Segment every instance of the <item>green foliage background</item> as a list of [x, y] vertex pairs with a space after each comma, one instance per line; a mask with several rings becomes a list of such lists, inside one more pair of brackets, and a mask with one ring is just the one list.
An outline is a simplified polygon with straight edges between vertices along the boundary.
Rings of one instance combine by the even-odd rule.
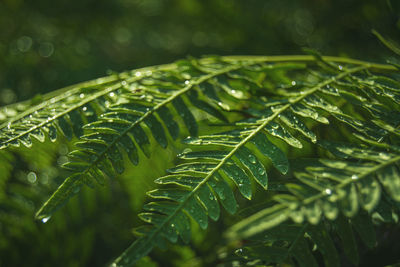
[[[165, 1], [161, 0], [77, 1], [39, 1], [5, 0], [0, 2], [0, 106], [36, 97], [36, 101], [41, 99], [40, 95], [58, 88], [104, 75], [107, 71], [111, 72], [170, 62], [189, 55], [196, 56], [207, 54], [252, 54], [256, 55], [293, 54], [301, 53], [301, 47], [309, 47], [326, 54], [338, 55], [375, 61], [382, 61], [390, 55], [371, 33], [372, 27], [399, 41], [400, 26], [398, 1], [312, 0], [233, 1], [211, 0], [202, 1], [190, 0]], [[0, 266], [101, 266], [113, 259], [131, 243], [132, 237], [131, 229], [138, 224], [137, 212], [141, 210], [146, 191], [153, 187], [153, 179], [164, 174], [165, 169], [173, 165], [174, 155], [182, 150], [181, 144], [177, 143], [165, 150], [155, 146], [151, 148], [154, 153], [163, 153], [165, 161], [144, 160], [138, 167], [130, 166], [118, 181], [110, 181], [110, 186], [95, 190], [85, 189], [45, 224], [33, 220], [35, 212], [66, 175], [58, 166], [65, 162], [69, 148], [61, 138], [57, 143], [37, 143], [35, 151], [25, 150], [1, 151], [0, 157], [11, 164], [0, 165]], [[167, 254], [161, 251], [155, 252], [155, 259], [164, 266], [205, 266], [216, 263], [213, 247], [206, 245], [221, 242], [215, 239], [231, 218], [226, 213], [223, 219], [204, 232], [196, 233], [192, 247], [174, 249]], [[389, 240], [384, 239], [377, 251], [380, 258], [391, 258], [398, 248], [389, 242], [399, 235], [399, 229], [394, 229]], [[361, 264], [372, 263], [373, 255], [365, 252]], [[141, 176], [141, 182], [134, 178]]]
[[197, 56], [208, 54], [242, 54], [267, 55], [300, 53], [302, 47], [310, 47], [318, 50], [325, 55], [344, 55], [367, 60], [383, 58], [382, 47], [370, 32], [373, 27], [393, 38], [398, 38], [399, 19], [399, 1], [351, 0], [267, 0], [232, 1], [222, 0], [139, 0], [95, 1], [91, 0], [73, 1], [43, 1], [3, 0], [0, 4], [0, 89], [3, 95], [6, 88], [11, 89], [16, 93], [16, 97], [1, 97], [1, 104], [7, 104], [10, 100], [23, 100], [35, 95], [93, 78], [103, 76], [106, 70], [117, 71], [170, 62], [190, 55]]

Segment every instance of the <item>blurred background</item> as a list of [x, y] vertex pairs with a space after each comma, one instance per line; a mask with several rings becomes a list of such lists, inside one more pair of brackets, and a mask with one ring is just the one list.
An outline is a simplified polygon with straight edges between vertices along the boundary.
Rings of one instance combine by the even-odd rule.
[[326, 55], [339, 55], [378, 61], [385, 57], [386, 50], [371, 33], [372, 27], [394, 39], [400, 39], [399, 1], [381, 0], [204, 0], [78, 0], [60, 0], [56, 1], [44, 0], [29, 1], [19, 0], [1, 0], [0, 5], [0, 105], [4, 105], [69, 85], [105, 75], [107, 70], [120, 71], [150, 65], [167, 63], [188, 56], [199, 56], [209, 54], [229, 55], [234, 54], [267, 55], [302, 53], [301, 48], [306, 47], [312, 48]]
[[[370, 32], [373, 28], [395, 40], [400, 41], [400, 1], [394, 0], [182, 0], [60, 0], [56, 1], [44, 0], [29, 1], [19, 0], [0, 0], [0, 106], [22, 101], [68, 85], [106, 75], [110, 72], [127, 70], [150, 65], [168, 63], [187, 56], [244, 54], [253, 55], [302, 54], [302, 48], [311, 48], [325, 55], [343, 56], [382, 62], [391, 54]], [[161, 175], [171, 162], [153, 162], [145, 159], [139, 167], [133, 167], [103, 189], [85, 190], [45, 224], [34, 220], [34, 213], [66, 175], [57, 166], [63, 163], [70, 148], [63, 139], [55, 143], [36, 144], [35, 152], [18, 149], [0, 153], [0, 266], [103, 266], [119, 254], [133, 239], [131, 229], [138, 220], [136, 215], [144, 200], [144, 192], [152, 187], [152, 181], [157, 175]], [[206, 266], [214, 261], [212, 247], [203, 244], [204, 239], [211, 240], [217, 237], [218, 227], [222, 227], [225, 222], [221, 221], [202, 235], [194, 236], [192, 248], [176, 249], [169, 252], [170, 266]], [[169, 158], [176, 154], [176, 146], [167, 150], [153, 149]], [[132, 179], [132, 171], [144, 177], [141, 184]], [[157, 266], [155, 262], [144, 262], [142, 266]], [[158, 251], [160, 263], [165, 255]], [[196, 253], [201, 259], [192, 259]]]

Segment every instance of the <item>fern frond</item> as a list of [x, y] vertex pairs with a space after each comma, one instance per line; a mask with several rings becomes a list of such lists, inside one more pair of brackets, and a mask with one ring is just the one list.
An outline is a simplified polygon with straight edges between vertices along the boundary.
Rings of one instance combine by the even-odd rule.
[[[192, 136], [196, 136], [198, 129], [197, 123], [188, 105], [195, 107], [224, 121], [228, 121], [225, 117], [217, 108], [221, 101], [229, 96], [235, 99], [245, 99], [246, 92], [238, 89], [229, 84], [229, 80], [238, 80], [237, 76], [229, 79], [225, 75], [258, 63], [248, 62], [235, 64], [215, 61], [213, 65], [202, 65], [201, 63], [181, 62], [176, 72], [166, 72], [154, 73], [152, 78], [144, 79], [131, 87], [133, 91], [119, 94], [119, 99], [117, 103], [110, 106], [106, 112], [102, 114], [97, 121], [87, 124], [82, 128], [87, 131], [76, 144], [78, 150], [70, 152], [70, 161], [63, 166], [75, 173], [66, 180], [38, 212], [37, 217], [42, 218], [48, 217], [85, 184], [91, 185], [96, 181], [102, 185], [104, 176], [114, 177], [124, 171], [123, 151], [127, 154], [133, 164], [137, 165], [139, 161], [138, 148], [140, 148], [146, 156], [150, 156], [147, 147], [150, 143], [148, 135], [142, 127], [148, 128], [154, 138], [164, 149], [167, 145], [167, 135], [164, 126], [174, 140], [179, 136], [179, 127], [172, 114], [181, 119]], [[215, 87], [222, 88], [221, 92], [215, 93]], [[229, 106], [225, 103], [224, 108]]]
[[[300, 223], [306, 217], [311, 224], [317, 224], [324, 213], [328, 219], [335, 219], [339, 209], [352, 219], [358, 208], [354, 199], [360, 198], [362, 207], [369, 212], [375, 208], [382, 193], [378, 182], [382, 184], [394, 200], [398, 200], [398, 189], [388, 189], [398, 181], [390, 177], [396, 177], [400, 150], [394, 136], [398, 136], [400, 87], [394, 76], [386, 73], [396, 71], [395, 67], [341, 58], [316, 56], [280, 56], [276, 57], [231, 57], [190, 59], [167, 65], [128, 72], [75, 86], [44, 97], [44, 102], [37, 105], [26, 104], [21, 113], [5, 122], [0, 129], [0, 148], [21, 144], [31, 146], [31, 136], [43, 141], [46, 135], [54, 141], [60, 132], [69, 138], [77, 136], [78, 140], [64, 167], [73, 172], [36, 214], [38, 218], [47, 219], [84, 185], [104, 184], [104, 177], [114, 177], [123, 172], [125, 154], [135, 166], [140, 162], [139, 151], [150, 157], [149, 145], [153, 139], [163, 148], [182, 135], [182, 123], [191, 136], [183, 142], [194, 147], [194, 151], [180, 154], [180, 164], [169, 170], [169, 174], [155, 180], [161, 187], [148, 193], [154, 200], [145, 205], [141, 218], [148, 224], [137, 230], [140, 237], [115, 261], [115, 265], [129, 266], [148, 253], [157, 245], [163, 247], [167, 240], [174, 243], [180, 238], [186, 243], [190, 241], [190, 217], [204, 229], [208, 227], [208, 217], [215, 221], [219, 219], [222, 205], [229, 213], [236, 213], [237, 205], [232, 186], [236, 187], [244, 198], [251, 200], [253, 180], [267, 190], [271, 182], [286, 193], [274, 196], [277, 204], [242, 222], [233, 228], [230, 237], [234, 238], [253, 234], [277, 225], [290, 218]], [[330, 150], [329, 159], [316, 161], [296, 174], [296, 182], [288, 185], [267, 176], [271, 164], [282, 176], [289, 172], [288, 151], [300, 152], [317, 147]], [[206, 113], [218, 119], [215, 129], [197, 138], [199, 117]], [[326, 133], [327, 124], [346, 142], [342, 145], [321, 141]], [[348, 142], [373, 144], [376, 148], [368, 150], [364, 145], [348, 145]], [[347, 157], [340, 160], [332, 159], [333, 155]], [[333, 176], [344, 169], [342, 176]], [[323, 177], [313, 181], [314, 176]]]
[[[124, 92], [131, 92], [130, 85], [136, 81], [151, 75], [151, 71], [159, 68], [154, 66], [151, 70], [147, 68], [137, 70], [109, 76], [67, 87], [54, 92], [49, 93], [40, 98], [4, 107], [0, 112], [4, 118], [0, 127], [0, 150], [12, 145], [18, 147], [21, 143], [29, 148], [32, 144], [31, 138], [33, 137], [43, 142], [46, 134], [51, 141], [56, 141], [57, 134], [61, 134], [70, 139], [75, 135], [78, 137], [83, 134], [82, 126], [86, 123], [95, 120], [98, 114], [103, 112], [107, 107], [116, 102], [116, 97], [112, 97]], [[171, 66], [165, 65], [161, 67], [168, 70]], [[40, 101], [39, 105], [36, 101]]]
[[398, 167], [400, 156], [397, 152], [387, 152], [387, 150], [371, 149], [364, 147], [347, 144], [334, 144], [330, 142], [322, 142], [322, 145], [336, 155], [347, 159], [345, 160], [319, 159], [315, 162], [309, 161], [303, 162], [306, 166], [304, 171], [295, 172], [298, 183], [285, 184], [288, 193], [278, 194], [273, 197], [277, 204], [259, 212], [232, 227], [228, 234], [229, 238], [246, 237], [271, 228], [291, 218], [296, 223], [307, 221], [312, 224], [318, 224], [322, 217], [333, 220], [341, 213], [347, 217], [352, 218], [359, 212], [360, 207], [367, 212], [372, 212], [378, 204], [382, 194], [387, 194], [396, 202], [400, 202], [400, 179]]
[[[217, 198], [229, 213], [235, 213], [237, 205], [232, 190], [227, 184], [226, 178], [234, 183], [243, 197], [250, 199], [252, 194], [251, 185], [251, 178], [258, 182], [263, 188], [268, 189], [268, 180], [266, 170], [262, 163], [263, 159], [256, 154], [265, 155], [282, 174], [286, 174], [289, 168], [288, 160], [285, 155], [269, 138], [277, 137], [293, 147], [302, 148], [302, 142], [290, 133], [294, 131], [308, 139], [313, 143], [317, 143], [317, 136], [296, 116], [310, 117], [320, 123], [328, 123], [327, 119], [321, 115], [325, 113], [335, 117], [349, 124], [358, 130], [363, 131], [368, 128], [364, 124], [356, 123], [347, 118], [345, 113], [326, 99], [325, 95], [340, 97], [338, 88], [332, 92], [331, 87], [341, 82], [352, 81], [351, 76], [365, 70], [367, 66], [362, 66], [349, 69], [334, 75], [326, 75], [315, 81], [306, 85], [304, 91], [291, 93], [292, 88], [284, 88], [274, 93], [285, 97], [277, 100], [266, 101], [259, 99], [253, 102], [253, 107], [244, 112], [252, 117], [229, 125], [235, 127], [232, 131], [186, 139], [186, 144], [202, 146], [211, 145], [220, 149], [206, 152], [202, 150], [186, 153], [180, 156], [187, 161], [169, 170], [170, 174], [155, 181], [168, 186], [148, 193], [156, 200], [144, 207], [148, 211], [140, 216], [144, 221], [153, 225], [140, 233], [141, 237], [116, 260], [115, 265], [130, 265], [151, 251], [156, 244], [164, 244], [163, 238], [175, 243], [180, 235], [183, 242], [188, 242], [190, 237], [190, 226], [188, 217], [192, 218], [204, 229], [208, 227], [207, 216], [214, 220], [218, 220], [220, 210]], [[282, 207], [277, 206], [272, 208], [278, 216], [274, 219], [277, 224], [287, 219], [282, 211]], [[367, 137], [376, 140], [375, 131], [367, 132]], [[325, 112], [316, 111], [315, 107]]]

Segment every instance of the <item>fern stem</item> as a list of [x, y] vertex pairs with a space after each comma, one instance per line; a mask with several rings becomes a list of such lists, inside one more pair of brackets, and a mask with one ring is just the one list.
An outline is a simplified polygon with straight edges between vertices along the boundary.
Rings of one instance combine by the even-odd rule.
[[[228, 61], [242, 61], [250, 60], [260, 62], [313, 62], [318, 60], [314, 56], [310, 55], [290, 55], [268, 56], [242, 56], [223, 56], [222, 59]], [[346, 64], [358, 65], [362, 65], [376, 71], [399, 71], [396, 67], [388, 64], [384, 64], [376, 63], [349, 58], [329, 56], [320, 56], [325, 61]]]

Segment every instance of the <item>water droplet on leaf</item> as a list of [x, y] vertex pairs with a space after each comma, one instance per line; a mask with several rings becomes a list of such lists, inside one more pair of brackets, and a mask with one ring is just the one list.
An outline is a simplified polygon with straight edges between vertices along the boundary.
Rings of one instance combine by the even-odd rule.
[[37, 179], [37, 177], [36, 173], [32, 172], [29, 172], [27, 176], [27, 178], [28, 182], [33, 183], [35, 183]]
[[250, 154], [249, 156], [248, 154], [249, 161], [254, 164], [256, 163], [256, 159], [255, 156]]
[[332, 190], [328, 188], [326, 190], [325, 188], [325, 192], [327, 195], [331, 195], [332, 194]]
[[380, 151], [379, 156], [384, 160], [389, 160], [390, 158], [390, 156], [388, 154], [381, 152]]
[[50, 217], [46, 217], [41, 220], [43, 224], [44, 223], [45, 223], [49, 221], [51, 217], [49, 216]]

